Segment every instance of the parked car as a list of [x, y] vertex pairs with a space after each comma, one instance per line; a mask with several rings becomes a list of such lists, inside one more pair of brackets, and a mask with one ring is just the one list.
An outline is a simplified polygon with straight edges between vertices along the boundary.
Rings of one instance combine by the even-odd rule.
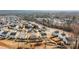
[[43, 32], [40, 32], [42, 38], [46, 38], [47, 36], [47, 34], [46, 33], [42, 31]]
[[2, 31], [4, 32], [0, 32], [0, 39], [5, 39], [8, 32], [6, 31]]
[[52, 31], [52, 36], [57, 37], [58, 37], [59, 33], [59, 31], [54, 31], [53, 33]]
[[64, 41], [65, 44], [69, 43], [68, 42], [66, 38], [66, 36], [63, 32], [63, 34], [59, 34], [58, 36], [60, 40]]
[[9, 36], [7, 37], [10, 39], [15, 39], [16, 33], [17, 32], [11, 32]]

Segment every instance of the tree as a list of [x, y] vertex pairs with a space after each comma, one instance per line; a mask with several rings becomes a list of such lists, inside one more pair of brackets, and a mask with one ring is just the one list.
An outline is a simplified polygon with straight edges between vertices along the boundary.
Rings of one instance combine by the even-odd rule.
[[75, 40], [75, 44], [73, 45], [74, 47], [72, 48], [77, 49], [79, 48], [79, 24], [72, 24], [72, 26], [71, 27], [75, 35], [75, 39], [73, 40]]

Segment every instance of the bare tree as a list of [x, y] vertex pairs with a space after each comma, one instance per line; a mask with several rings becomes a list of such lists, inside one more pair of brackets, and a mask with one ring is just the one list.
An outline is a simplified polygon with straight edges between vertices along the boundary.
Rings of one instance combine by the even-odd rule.
[[75, 37], [74, 41], [75, 39], [75, 44], [73, 46], [74, 49], [79, 49], [79, 24], [72, 24], [71, 27], [75, 35], [74, 37]]

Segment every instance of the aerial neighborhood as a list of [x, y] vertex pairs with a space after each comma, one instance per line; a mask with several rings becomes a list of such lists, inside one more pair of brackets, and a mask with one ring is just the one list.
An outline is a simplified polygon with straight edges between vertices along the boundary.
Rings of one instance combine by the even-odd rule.
[[[0, 15], [0, 48], [13, 49], [78, 49], [79, 47], [79, 35], [78, 37], [79, 31], [79, 18], [78, 18], [79, 16], [71, 16], [73, 15], [69, 16], [68, 15], [66, 16], [67, 15], [59, 16], [58, 14], [58, 16], [54, 14], [51, 15], [49, 14], [48, 13], [43, 15], [41, 18], [40, 14], [39, 12], [38, 17], [35, 13], [31, 15], [17, 15], [11, 14], [13, 15], [9, 14], [11, 15]], [[50, 17], [48, 16], [50, 15]]]

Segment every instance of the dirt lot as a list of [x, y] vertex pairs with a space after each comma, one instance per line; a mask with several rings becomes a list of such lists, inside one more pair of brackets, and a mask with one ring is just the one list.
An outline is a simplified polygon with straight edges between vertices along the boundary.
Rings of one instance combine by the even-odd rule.
[[[53, 40], [50, 39], [52, 32], [57, 31], [59, 31], [61, 33], [65, 33], [67, 37], [72, 36], [74, 36], [74, 34], [69, 32], [65, 32], [65, 31], [53, 28], [50, 28], [46, 27], [47, 29], [45, 32], [47, 33], [47, 40], [51, 40], [51, 42], [55, 43], [49, 46], [44, 44], [48, 44], [44, 41], [40, 43], [42, 44], [39, 46], [35, 46], [35, 43], [31, 43], [23, 42], [15, 42], [15, 39], [13, 40], [4, 39], [6, 40], [0, 40], [0, 48], [4, 48], [3, 49], [7, 48], [11, 49], [24, 48], [34, 48], [38, 49], [43, 48], [44, 49], [45, 48], [50, 49], [51, 48], [55, 48], [57, 46], [57, 42], [55, 42], [59, 40], [57, 37], [52, 39]], [[43, 25], [32, 22], [32, 24], [36, 24], [37, 25], [41, 28]], [[26, 33], [28, 37], [32, 34], [30, 33], [24, 32]], [[37, 36], [37, 37], [41, 34], [38, 32], [34, 34], [38, 35]], [[10, 30], [6, 29], [9, 31], [12, 31]], [[42, 39], [45, 40], [46, 40], [46, 39]], [[4, 28], [4, 30], [5, 30], [5, 29]], [[26, 28], [26, 30], [27, 30], [27, 29]], [[58, 41], [58, 43], [59, 43], [59, 42]]]

